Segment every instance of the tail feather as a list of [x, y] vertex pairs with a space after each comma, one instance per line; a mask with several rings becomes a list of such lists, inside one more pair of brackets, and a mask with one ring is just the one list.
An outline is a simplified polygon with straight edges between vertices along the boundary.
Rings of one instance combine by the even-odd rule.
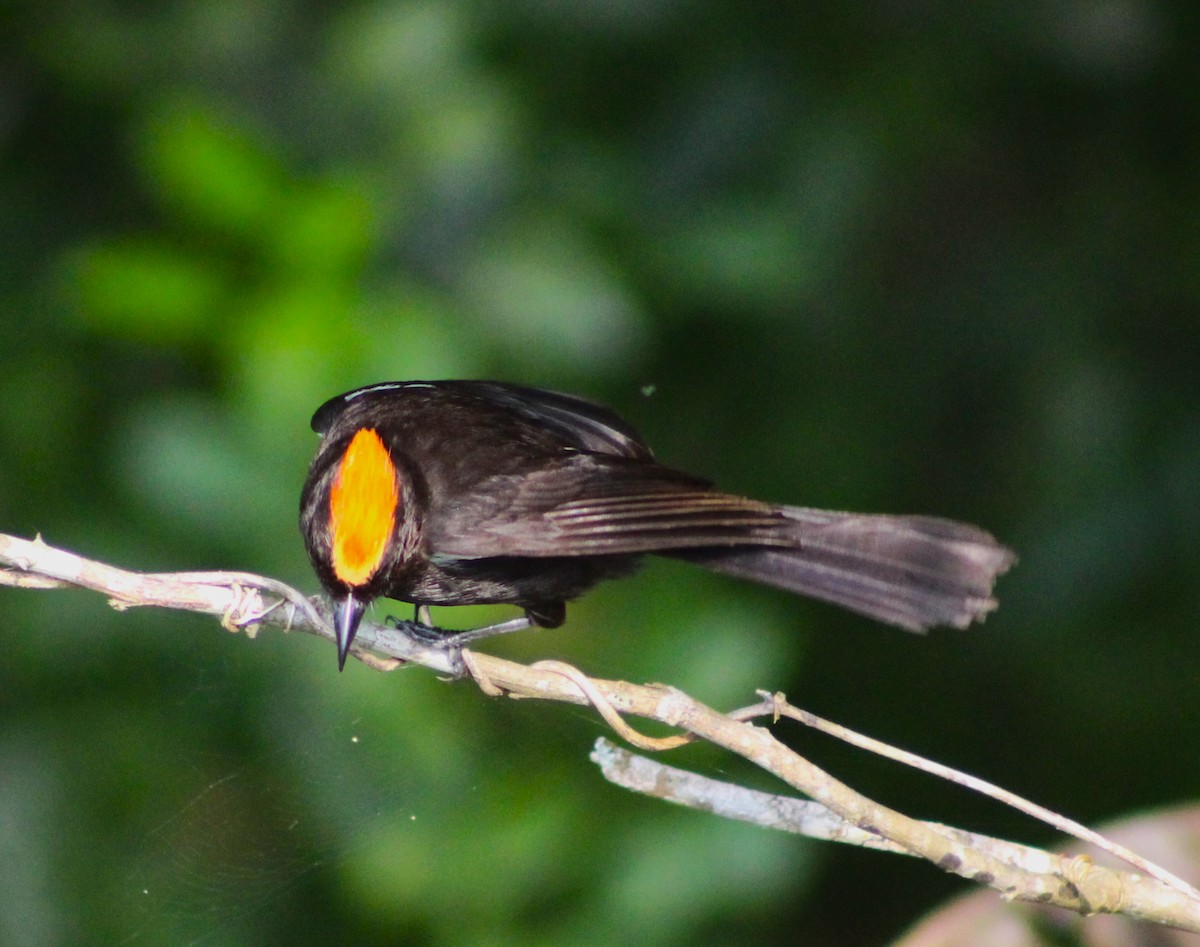
[[908, 630], [921, 631], [940, 624], [964, 628], [997, 606], [991, 592], [995, 581], [1015, 560], [1014, 554], [981, 529], [962, 523], [930, 517], [850, 514], [784, 506], [777, 509], [792, 525], [793, 545], [708, 547], [667, 553], [714, 570], [830, 602]]

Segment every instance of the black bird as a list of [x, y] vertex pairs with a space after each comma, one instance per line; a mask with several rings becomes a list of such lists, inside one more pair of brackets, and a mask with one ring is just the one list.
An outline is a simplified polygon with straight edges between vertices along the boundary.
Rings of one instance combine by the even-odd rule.
[[963, 523], [925, 516], [868, 515], [777, 505], [719, 492], [707, 480], [660, 465], [634, 428], [605, 407], [574, 396], [494, 381], [399, 381], [363, 387], [331, 399], [315, 412], [311, 427], [323, 437], [301, 494], [300, 525], [315, 571], [333, 602], [340, 668], [369, 602], [382, 596], [413, 603], [427, 624], [429, 605], [508, 603], [524, 609], [524, 617], [461, 635], [456, 641], [532, 626], [555, 627], [565, 619], [565, 604], [602, 580], [630, 573], [643, 553], [661, 554], [833, 603], [914, 632], [938, 625], [965, 627], [996, 607], [991, 588], [1015, 557], [984, 530]]

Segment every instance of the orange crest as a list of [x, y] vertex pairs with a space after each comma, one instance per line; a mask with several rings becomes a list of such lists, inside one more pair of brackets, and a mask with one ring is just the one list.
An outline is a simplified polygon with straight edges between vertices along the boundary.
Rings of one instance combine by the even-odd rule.
[[356, 433], [344, 453], [330, 493], [330, 521], [332, 536], [332, 567], [337, 578], [351, 586], [359, 586], [367, 582], [380, 566], [394, 530], [399, 500], [397, 471], [384, 444], [375, 430], [364, 427]]

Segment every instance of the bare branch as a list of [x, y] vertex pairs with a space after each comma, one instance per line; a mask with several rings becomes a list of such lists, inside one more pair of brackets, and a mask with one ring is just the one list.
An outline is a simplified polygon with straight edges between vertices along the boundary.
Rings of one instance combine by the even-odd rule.
[[901, 854], [909, 854], [905, 849], [874, 833], [866, 832], [849, 825], [819, 803], [754, 790], [702, 776], [629, 752], [601, 736], [595, 743], [591, 756], [607, 780], [619, 786], [646, 795], [723, 817], [821, 840], [832, 841]]
[[[770, 794], [700, 776], [624, 750], [599, 737], [591, 755], [607, 780], [624, 788], [690, 808], [812, 838], [909, 855], [918, 854], [881, 835], [855, 828], [818, 802]], [[1196, 905], [1182, 891], [1172, 898], [1158, 885], [1131, 873], [1101, 868], [1085, 856], [1056, 855], [1034, 847], [971, 832], [929, 821], [921, 825], [931, 832], [944, 835], [973, 852], [984, 853], [1011, 866], [1016, 873], [1059, 877], [1063, 884], [1079, 889], [1074, 893], [1094, 900], [1089, 911], [1074, 907], [1080, 913], [1114, 913], [1196, 931]], [[1023, 900], [1065, 906], [1059, 898], [1036, 899], [1012, 890], [999, 889], [1006, 900]], [[996, 889], [1000, 886], [984, 878], [973, 878]], [[965, 873], [946, 865], [957, 874]]]
[[789, 704], [781, 695], [776, 695], [777, 713], [862, 749], [926, 772], [1003, 803], [1116, 857], [1173, 887], [1189, 897], [1200, 901], [1200, 892], [1177, 876], [1078, 822], [1030, 801], [987, 781], [874, 739]]
[[[335, 640], [326, 605], [275, 579], [250, 573], [221, 571], [164, 573], [137, 573], [92, 560], [46, 544], [39, 536], [30, 541], [0, 533], [0, 586], [41, 589], [80, 588], [106, 594], [112, 608], [159, 607], [219, 616], [223, 626], [232, 631], [242, 630], [252, 637], [262, 625], [300, 631]], [[357, 638], [362, 649], [373, 649], [401, 661], [420, 664], [445, 674], [459, 673], [444, 650], [421, 643], [386, 625], [364, 623]], [[382, 667], [376, 659], [358, 649], [355, 656], [376, 668]]]
[[[1178, 886], [1142, 875], [1100, 867], [1087, 858], [1059, 855], [911, 818], [867, 799], [802, 758], [764, 729], [746, 721], [754, 716], [805, 716], [776, 697], [729, 714], [718, 713], [671, 687], [588, 678], [573, 667], [555, 661], [526, 666], [475, 652], [460, 652], [417, 641], [402, 629], [365, 622], [358, 633], [354, 655], [375, 669], [389, 670], [411, 662], [457, 678], [469, 674], [487, 694], [591, 704], [628, 740], [646, 748], [662, 749], [698, 738], [745, 757], [822, 805], [835, 820], [816, 834], [921, 857], [945, 870], [997, 889], [1003, 897], [1057, 905], [1082, 913], [1118, 913], [1200, 933], [1200, 900], [1188, 885], [1158, 870]], [[42, 542], [0, 534], [0, 585], [29, 589], [77, 587], [105, 594], [114, 608], [161, 607], [217, 615], [226, 629], [253, 632], [271, 626], [334, 638], [326, 606], [277, 580], [242, 572], [135, 573], [83, 558]], [[715, 790], [692, 781], [676, 792], [664, 770], [653, 794], [681, 802], [690, 797], [706, 800], [702, 807], [734, 817], [734, 808], [752, 806], [746, 790]], [[683, 731], [678, 737], [650, 738], [633, 731], [620, 716], [632, 715], [658, 721]], [[783, 810], [802, 802], [753, 803]], [[801, 827], [813, 813], [806, 816], [793, 823]]]

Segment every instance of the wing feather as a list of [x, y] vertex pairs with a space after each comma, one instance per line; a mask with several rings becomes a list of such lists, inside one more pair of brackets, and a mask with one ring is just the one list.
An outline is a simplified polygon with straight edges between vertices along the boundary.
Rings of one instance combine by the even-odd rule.
[[538, 557], [637, 553], [750, 543], [761, 545], [788, 545], [789, 522], [772, 505], [713, 491], [706, 482], [658, 465], [601, 455], [568, 455], [542, 470], [518, 476], [490, 478], [470, 499], [434, 518], [441, 527], [430, 543], [442, 554], [459, 557], [518, 556]]

